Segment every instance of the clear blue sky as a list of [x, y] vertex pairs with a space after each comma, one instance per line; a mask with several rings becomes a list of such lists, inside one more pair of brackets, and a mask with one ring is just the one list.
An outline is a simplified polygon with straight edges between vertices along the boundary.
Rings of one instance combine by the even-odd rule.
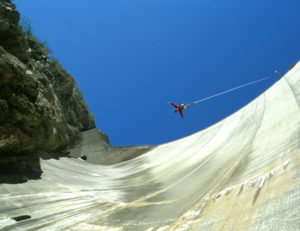
[[[57, 56], [61, 64], [76, 80], [92, 113], [95, 114], [97, 127], [108, 134], [112, 145], [160, 144], [186, 136], [205, 128], [224, 118], [250, 102], [276, 81], [275, 69], [285, 74], [291, 64], [300, 59], [300, 35], [299, 24], [300, 0], [253, 0], [249, 1], [233, 0], [229, 1], [221, 0], [212, 1], [208, 0], [89, 0], [13, 0], [22, 16], [29, 17], [32, 21], [33, 33], [42, 41], [46, 41]], [[196, 105], [185, 111], [183, 121], [166, 102], [188, 103], [266, 76], [270, 76], [269, 80], [244, 88]]]

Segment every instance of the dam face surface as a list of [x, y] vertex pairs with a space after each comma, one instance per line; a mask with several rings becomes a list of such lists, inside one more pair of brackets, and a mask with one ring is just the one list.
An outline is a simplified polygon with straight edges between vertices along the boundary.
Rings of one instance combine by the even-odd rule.
[[[31, 180], [22, 184], [0, 184], [0, 230], [145, 230], [149, 231], [160, 230], [247, 230], [251, 231], [260, 230], [284, 231], [289, 230], [300, 230], [300, 63], [299, 63], [268, 90], [246, 106], [220, 122], [204, 130], [179, 140], [160, 145], [133, 159], [113, 165], [101, 165], [75, 158], [67, 158], [40, 160], [41, 168], [43, 172], [40, 180]], [[92, 146], [93, 142], [85, 142]]]

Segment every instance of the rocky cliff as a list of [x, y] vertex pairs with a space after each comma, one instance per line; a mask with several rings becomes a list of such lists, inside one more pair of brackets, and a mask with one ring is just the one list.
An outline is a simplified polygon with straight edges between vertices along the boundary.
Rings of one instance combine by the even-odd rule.
[[81, 131], [84, 131], [95, 127], [95, 124], [80, 92], [76, 87], [74, 79], [63, 69], [59, 63], [47, 56], [49, 52], [32, 34], [24, 32], [19, 24], [20, 15], [15, 6], [10, 0], [0, 0], [0, 115], [0, 165], [4, 163], [7, 169], [7, 163], [13, 163], [18, 157], [38, 152], [51, 152], [60, 150], [72, 143]]

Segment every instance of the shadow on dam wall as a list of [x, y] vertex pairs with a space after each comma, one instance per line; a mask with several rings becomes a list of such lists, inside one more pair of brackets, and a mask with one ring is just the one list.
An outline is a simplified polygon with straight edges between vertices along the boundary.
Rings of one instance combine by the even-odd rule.
[[37, 152], [32, 154], [24, 153], [20, 153], [16, 154], [12, 153], [4, 153], [1, 159], [0, 164], [0, 184], [2, 183], [15, 184], [27, 182], [29, 180], [34, 180], [41, 179], [42, 169], [41, 171], [40, 158], [46, 160], [53, 159], [57, 159], [57, 160], [61, 157], [67, 157], [67, 155], [57, 152], [53, 153]]
[[40, 164], [40, 159], [48, 160], [51, 159], [58, 159], [62, 157], [80, 158], [88, 162], [96, 164], [109, 165], [118, 163], [132, 159], [154, 148], [155, 146], [148, 145], [136, 146], [111, 146], [107, 135], [101, 131], [95, 128], [81, 133], [81, 138], [75, 147], [62, 151], [53, 152], [49, 153], [45, 152], [25, 153], [3, 153], [0, 163], [0, 184], [3, 183], [14, 184], [27, 182], [29, 180], [36, 180], [41, 179], [42, 170]]

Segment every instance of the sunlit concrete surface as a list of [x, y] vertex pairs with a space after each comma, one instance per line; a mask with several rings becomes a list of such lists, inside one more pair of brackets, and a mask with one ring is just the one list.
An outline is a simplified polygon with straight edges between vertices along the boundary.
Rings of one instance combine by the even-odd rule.
[[[75, 158], [68, 158], [41, 160], [42, 180], [34, 180], [21, 184], [0, 184], [0, 230], [145, 230], [149, 231], [158, 230], [250, 230], [291, 231], [300, 230], [300, 113], [299, 109], [300, 97], [300, 65], [299, 63], [268, 90], [248, 105], [222, 121], [200, 132], [176, 141], [161, 145], [134, 159], [114, 165], [99, 165]], [[12, 219], [24, 215], [31, 217], [20, 221]]]

